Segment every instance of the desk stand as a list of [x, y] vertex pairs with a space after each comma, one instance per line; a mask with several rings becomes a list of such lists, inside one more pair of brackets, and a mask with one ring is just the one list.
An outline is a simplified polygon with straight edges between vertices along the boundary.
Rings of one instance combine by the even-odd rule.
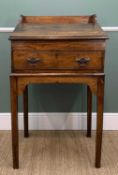
[[45, 74], [47, 73], [34, 74], [28, 75], [30, 74], [13, 74], [13, 72], [10, 76], [11, 88], [11, 105], [12, 125], [12, 139], [13, 159], [13, 167], [15, 168], [19, 168], [19, 149], [18, 128], [18, 95], [24, 94], [23, 95], [24, 116], [24, 137], [28, 137], [29, 136], [28, 129], [28, 86], [29, 84], [38, 83], [67, 83], [68, 85], [71, 83], [78, 83], [87, 84], [88, 86], [87, 90], [88, 94], [87, 119], [87, 136], [91, 138], [91, 125], [92, 105], [92, 93], [96, 94], [97, 98], [97, 118], [96, 139], [96, 146], [95, 161], [95, 165], [98, 169], [100, 167], [101, 159], [101, 150], [102, 140], [103, 120], [103, 110], [104, 90], [104, 74], [97, 74], [91, 75], [87, 74], [81, 75], [83, 74], [78, 74], [74, 75], [70, 74]]

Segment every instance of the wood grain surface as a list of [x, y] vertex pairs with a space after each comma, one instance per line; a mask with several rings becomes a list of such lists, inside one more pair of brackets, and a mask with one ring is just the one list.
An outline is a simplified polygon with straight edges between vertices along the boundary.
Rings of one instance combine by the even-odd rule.
[[95, 16], [72, 16], [74, 17], [66, 16], [65, 17], [53, 16], [49, 17], [49, 16], [40, 17], [36, 16], [33, 17], [29, 16], [22, 16], [22, 20], [21, 21], [17, 26], [14, 32], [10, 35], [10, 39], [44, 39], [69, 39], [84, 39], [88, 38], [97, 39], [95, 38], [102, 39], [106, 39], [107, 37], [106, 33], [105, 33], [97, 23], [95, 19]]
[[103, 147], [102, 162], [102, 166], [100, 169], [96, 169], [93, 164], [94, 160], [95, 138], [95, 132], [92, 132], [92, 139], [86, 137], [86, 131], [30, 131], [30, 139], [23, 138], [23, 131], [20, 131], [20, 169], [15, 171], [12, 167], [11, 141], [11, 136], [10, 131], [0, 131], [0, 175], [58, 175], [117, 175], [118, 173], [118, 133], [117, 131], [104, 131], [103, 136]]
[[[18, 147], [19, 139], [18, 141], [17, 106], [17, 96], [23, 94], [24, 96], [24, 103], [28, 102], [28, 94], [26, 89], [29, 84], [36, 83], [78, 83], [87, 84], [90, 88], [91, 92], [97, 95], [97, 99], [98, 103], [97, 108], [98, 113], [96, 139], [96, 146], [95, 165], [98, 169], [101, 164], [102, 131], [103, 108], [104, 74], [104, 62], [106, 39], [108, 38], [105, 32], [104, 32], [96, 21], [96, 15], [92, 15], [90, 16], [73, 16], [69, 17], [65, 16], [62, 17], [56, 16], [49, 17], [49, 16], [42, 17], [38, 16], [21, 16], [21, 20], [16, 27], [14, 32], [10, 35], [11, 43], [11, 69], [12, 67], [10, 78], [11, 76], [11, 97], [12, 131], [12, 138], [13, 160], [13, 167], [18, 169], [19, 163], [19, 157], [18, 159], [19, 151]], [[28, 136], [28, 104], [24, 104], [24, 120], [25, 136]], [[90, 124], [89, 122], [87, 130], [90, 134]], [[90, 119], [86, 121], [91, 122]], [[90, 110], [87, 111], [90, 113]], [[91, 102], [90, 97], [89, 100]]]
[[[18, 50], [14, 51], [13, 60], [14, 70], [16, 71], [20, 70], [19, 71], [27, 70], [27, 72], [33, 71], [32, 72], [36, 71], [45, 70], [51, 70], [51, 71], [55, 69], [60, 71], [60, 69], [63, 70], [72, 70], [77, 70], [78, 72], [84, 70], [84, 72], [99, 72], [102, 70], [104, 62], [104, 58], [103, 53], [99, 51], [97, 52], [74, 52], [66, 51], [60, 52], [56, 51], [50, 52], [52, 51], [38, 51], [28, 50], [20, 51], [22, 50], [16, 51]], [[86, 60], [88, 59], [88, 62], [83, 63], [79, 62], [83, 59]]]

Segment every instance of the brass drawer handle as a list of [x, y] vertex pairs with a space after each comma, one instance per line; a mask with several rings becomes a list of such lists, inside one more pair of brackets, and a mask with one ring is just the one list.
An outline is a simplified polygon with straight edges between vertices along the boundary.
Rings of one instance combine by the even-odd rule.
[[28, 57], [27, 62], [31, 64], [36, 64], [42, 61], [41, 60], [40, 58], [35, 58], [31, 57], [33, 58], [29, 58]]
[[90, 58], [86, 58], [82, 57], [84, 58], [76, 58], [76, 60], [75, 61], [81, 65], [85, 65], [89, 63], [90, 62]]

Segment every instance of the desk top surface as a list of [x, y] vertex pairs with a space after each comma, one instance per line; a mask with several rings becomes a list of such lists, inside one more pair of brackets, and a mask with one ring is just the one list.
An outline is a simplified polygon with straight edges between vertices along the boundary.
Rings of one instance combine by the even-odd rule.
[[96, 23], [95, 15], [91, 15], [93, 16], [41, 16], [22, 16], [21, 20], [16, 27], [14, 31], [10, 36], [10, 39], [13, 40], [44, 40], [67, 39], [75, 39], [73, 40], [80, 39], [107, 39], [107, 35], [106, 34], [101, 28], [97, 22]]

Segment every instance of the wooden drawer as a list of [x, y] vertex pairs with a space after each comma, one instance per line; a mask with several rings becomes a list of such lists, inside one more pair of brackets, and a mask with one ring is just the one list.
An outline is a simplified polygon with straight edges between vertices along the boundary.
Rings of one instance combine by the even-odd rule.
[[32, 50], [32, 51], [25, 50], [23, 51], [18, 51], [18, 50], [13, 52], [13, 64], [14, 70], [32, 70], [36, 71], [34, 70], [47, 69], [53, 69], [57, 67], [57, 65], [56, 54], [55, 54], [52, 52], [44, 51], [46, 52], [37, 51], [37, 52]]
[[91, 52], [92, 51], [86, 52], [79, 52], [75, 51], [75, 52], [68, 51], [58, 52], [60, 51], [55, 52], [47, 51], [40, 51], [26, 50], [20, 51], [22, 50], [17, 50], [13, 52], [13, 67], [14, 71], [23, 71], [28, 72], [32, 71], [36, 72], [44, 70], [72, 70], [83, 71], [87, 72], [91, 71], [95, 72], [100, 71], [103, 69], [103, 61], [104, 63], [103, 56], [103, 52], [99, 51]]
[[58, 58], [58, 68], [61, 69], [72, 69], [80, 71], [84, 71], [83, 70], [86, 72], [91, 71], [93, 70], [94, 71], [99, 71], [103, 69], [104, 60], [103, 57], [103, 53], [99, 51], [95, 52], [90, 52], [92, 51], [88, 52], [84, 51], [86, 52], [80, 51], [82, 52], [63, 52], [59, 53]]

